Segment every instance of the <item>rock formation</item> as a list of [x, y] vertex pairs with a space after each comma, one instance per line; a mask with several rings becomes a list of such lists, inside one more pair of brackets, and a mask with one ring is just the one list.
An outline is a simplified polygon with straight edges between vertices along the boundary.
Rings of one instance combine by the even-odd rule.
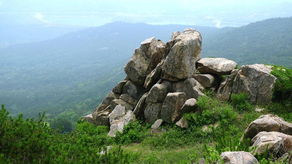
[[[131, 121], [137, 119], [144, 120], [149, 123], [153, 123], [157, 120], [162, 119], [158, 122], [176, 123], [179, 127], [187, 128], [187, 123], [182, 119], [182, 115], [187, 112], [192, 112], [196, 111], [196, 101], [200, 96], [204, 96], [203, 92], [205, 88], [211, 88], [217, 92], [219, 97], [228, 100], [232, 93], [237, 93], [244, 92], [249, 94], [252, 101], [256, 103], [266, 103], [271, 99], [271, 95], [275, 80], [274, 76], [270, 75], [270, 70], [267, 66], [261, 65], [252, 65], [242, 66], [239, 70], [234, 68], [238, 65], [233, 61], [222, 58], [200, 58], [202, 38], [199, 32], [191, 29], [187, 29], [182, 32], [175, 32], [172, 36], [170, 41], [166, 43], [154, 38], [147, 39], [141, 43], [140, 47], [135, 50], [133, 56], [124, 69], [127, 75], [125, 79], [117, 84], [92, 114], [85, 117], [86, 120], [97, 125], [103, 125], [110, 126], [109, 136], [115, 136], [116, 131], [122, 131], [123, 127]], [[222, 75], [227, 76], [225, 81], [222, 82]]]

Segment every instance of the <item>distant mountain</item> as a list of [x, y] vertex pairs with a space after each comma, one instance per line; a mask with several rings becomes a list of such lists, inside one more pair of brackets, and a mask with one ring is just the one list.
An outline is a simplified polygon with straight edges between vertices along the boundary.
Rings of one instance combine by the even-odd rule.
[[71, 32], [80, 30], [83, 28], [81, 27], [70, 26], [56, 25], [34, 24], [26, 25], [10, 22], [1, 22], [0, 27], [0, 48], [1, 48], [17, 44], [45, 41], [46, 40], [55, 38]]
[[222, 29], [215, 34], [209, 37], [206, 37], [203, 42], [204, 46], [203, 51], [204, 56], [224, 57], [232, 59], [236, 61], [241, 64], [260, 63], [283, 65], [290, 67], [292, 67], [292, 17], [288, 18], [278, 18], [270, 19], [258, 22], [252, 23], [248, 25], [237, 28], [226, 28]]
[[118, 22], [108, 24], [98, 27], [90, 28], [67, 34], [61, 37], [43, 42], [18, 45], [0, 49], [0, 103], [5, 103], [12, 113], [22, 112], [30, 116], [34, 116], [40, 111], [45, 111], [54, 116], [61, 113], [71, 118], [76, 118], [94, 108], [105, 95], [116, 83], [124, 77], [123, 67], [132, 55], [135, 48], [138, 47], [140, 42], [147, 38], [154, 36], [164, 41], [168, 41], [173, 31], [180, 31], [189, 27], [194, 28], [201, 32], [203, 37], [203, 52], [202, 56], [223, 57], [233, 59], [241, 64], [254, 63], [280, 64], [292, 67], [292, 63], [291, 36], [292, 18], [278, 18], [259, 22], [237, 28], [227, 28], [219, 29], [210, 27], [175, 25], [151, 25], [140, 23], [134, 24]]

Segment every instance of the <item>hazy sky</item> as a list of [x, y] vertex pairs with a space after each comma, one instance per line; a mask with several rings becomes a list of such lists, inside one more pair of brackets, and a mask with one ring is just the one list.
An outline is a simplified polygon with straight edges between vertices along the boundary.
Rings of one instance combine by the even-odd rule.
[[206, 25], [219, 27], [230, 26], [240, 26], [252, 22], [274, 17], [287, 17], [292, 16], [292, 0], [0, 0], [0, 22], [15, 22], [25, 24], [42, 23], [50, 25], [70, 25], [93, 26], [99, 25], [115, 21], [136, 22], [141, 22], [155, 24], [181, 24]]

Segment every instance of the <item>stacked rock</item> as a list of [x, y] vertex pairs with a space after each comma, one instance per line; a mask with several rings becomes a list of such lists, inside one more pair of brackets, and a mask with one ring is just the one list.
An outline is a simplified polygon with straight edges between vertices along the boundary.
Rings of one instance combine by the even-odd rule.
[[[265, 94], [269, 93], [272, 89], [275, 78], [271, 75], [265, 66], [246, 66], [236, 70], [237, 62], [223, 58], [200, 58], [202, 39], [201, 34], [197, 31], [187, 28], [184, 32], [174, 32], [170, 41], [165, 43], [152, 37], [142, 42], [139, 48], [136, 49], [131, 59], [127, 64], [124, 69], [127, 75], [125, 79], [118, 83], [95, 110], [92, 115], [87, 115], [85, 119], [97, 125], [103, 125], [110, 126], [109, 136], [115, 136], [116, 131], [122, 131], [125, 125], [136, 118], [144, 120], [149, 123], [153, 123], [160, 118], [165, 122], [170, 123], [177, 123], [177, 125], [181, 125], [183, 113], [196, 111], [196, 101], [199, 96], [203, 96], [203, 89], [210, 88], [218, 92], [218, 97], [227, 100], [233, 92], [234, 93], [243, 91], [252, 94], [252, 98], [255, 97], [255, 101], [266, 102], [270, 97], [266, 99], [260, 98]], [[264, 85], [260, 86], [256, 84], [250, 89], [246, 83], [250, 82], [258, 77]], [[251, 76], [243, 77], [241, 75], [249, 71], [253, 71]], [[221, 83], [222, 75], [229, 76]], [[263, 89], [268, 89], [268, 91], [263, 92]], [[109, 116], [115, 116], [114, 120]], [[268, 77], [269, 82], [265, 82]], [[233, 87], [234, 83], [238, 87]]]

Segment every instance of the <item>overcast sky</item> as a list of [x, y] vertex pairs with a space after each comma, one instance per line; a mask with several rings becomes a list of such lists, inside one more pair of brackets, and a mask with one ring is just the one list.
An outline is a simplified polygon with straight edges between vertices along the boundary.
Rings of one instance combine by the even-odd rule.
[[15, 22], [25, 24], [41, 23], [49, 25], [69, 25], [96, 26], [115, 21], [134, 22], [141, 22], [153, 24], [181, 24], [204, 25], [220, 27], [229, 26], [238, 26], [269, 18], [278, 17], [288, 17], [292, 16], [292, 0], [0, 0], [0, 22]]

